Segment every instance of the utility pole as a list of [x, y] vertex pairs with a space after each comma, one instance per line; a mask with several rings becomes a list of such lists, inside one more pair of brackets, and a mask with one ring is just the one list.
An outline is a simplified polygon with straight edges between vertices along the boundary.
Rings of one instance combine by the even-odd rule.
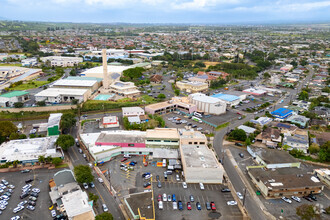
[[243, 202], [243, 208], [245, 204], [246, 194], [246, 188], [244, 188]]

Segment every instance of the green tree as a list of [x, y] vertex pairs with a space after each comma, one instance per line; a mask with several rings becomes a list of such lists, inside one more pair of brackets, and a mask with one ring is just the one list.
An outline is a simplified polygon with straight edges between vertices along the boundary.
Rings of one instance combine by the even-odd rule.
[[25, 105], [21, 102], [16, 102], [15, 104], [14, 102], [14, 107], [17, 108], [21, 108]]
[[330, 141], [327, 141], [327, 142], [322, 145], [321, 145], [319, 153], [319, 160], [322, 162], [330, 162]]
[[93, 204], [97, 204], [96, 203], [99, 198], [99, 196], [94, 194], [90, 192], [88, 195], [89, 199], [89, 201], [93, 201]]
[[246, 132], [244, 130], [240, 129], [236, 129], [234, 130], [229, 134], [229, 138], [234, 140], [241, 141], [245, 141], [247, 138]]
[[19, 139], [19, 134], [17, 133], [11, 133], [9, 137], [10, 140], [14, 140]]
[[38, 157], [38, 161], [41, 163], [44, 163], [45, 161], [45, 157], [41, 155]]
[[245, 145], [247, 146], [251, 145], [251, 142], [249, 137], [247, 137], [245, 141]]
[[303, 220], [319, 219], [320, 217], [320, 216], [316, 211], [316, 207], [313, 205], [304, 204], [296, 208], [296, 214]]
[[65, 135], [61, 134], [56, 141], [56, 144], [61, 147], [64, 151], [66, 151], [72, 146], [76, 143], [75, 142], [74, 138], [70, 135]]
[[8, 138], [12, 133], [16, 133], [18, 129], [17, 128], [11, 121], [0, 121], [0, 143], [1, 143], [7, 139], [5, 138]]
[[157, 97], [160, 99], [165, 99], [167, 97], [163, 94], [159, 94]]
[[271, 75], [267, 72], [266, 71], [263, 75], [264, 78], [267, 79], [271, 77]]
[[281, 148], [284, 148], [282, 149], [286, 151], [291, 147], [289, 145], [285, 145]]
[[92, 174], [91, 169], [88, 165], [79, 165], [74, 167], [74, 174], [76, 179], [78, 183], [89, 183], [93, 181], [94, 177]]
[[20, 161], [16, 160], [14, 161], [13, 162], [13, 167], [16, 168], [19, 163], [19, 162]]
[[309, 146], [308, 150], [310, 154], [314, 154], [319, 152], [320, 150], [320, 148], [318, 144], [314, 143], [313, 143]]
[[306, 91], [302, 91], [299, 93], [299, 97], [297, 97], [301, 100], [308, 100], [309, 96], [308, 92]]
[[299, 158], [304, 155], [303, 151], [301, 150], [299, 150], [295, 148], [293, 149], [289, 152], [292, 156], [293, 156], [297, 158]]
[[54, 158], [52, 158], [52, 165], [53, 163], [56, 167], [57, 166], [62, 163], [62, 159], [58, 157]]
[[71, 127], [75, 125], [76, 121], [76, 116], [72, 113], [64, 113], [61, 118], [60, 126], [61, 126], [62, 131], [66, 131], [65, 132], [71, 129]]
[[174, 92], [176, 96], [179, 96], [180, 92], [180, 90], [179, 89], [175, 89]]
[[95, 215], [95, 220], [113, 220], [113, 218], [112, 214], [107, 212], [104, 212], [100, 214], [96, 216]]
[[24, 134], [20, 134], [19, 137], [19, 139], [26, 139], [28, 137]]
[[78, 99], [74, 99], [70, 101], [72, 102], [71, 103], [74, 105], [78, 104], [79, 100]]

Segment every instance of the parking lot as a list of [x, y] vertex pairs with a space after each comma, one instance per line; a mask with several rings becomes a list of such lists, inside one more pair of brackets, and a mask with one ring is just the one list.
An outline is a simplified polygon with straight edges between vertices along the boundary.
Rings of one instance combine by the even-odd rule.
[[[154, 193], [154, 197], [156, 214], [156, 219], [178, 219], [179, 217], [187, 219], [221, 219], [241, 219], [242, 216], [237, 206], [228, 206], [226, 202], [234, 200], [231, 193], [222, 193], [221, 190], [225, 186], [218, 184], [205, 184], [205, 190], [201, 190], [198, 184], [188, 184], [188, 189], [183, 189], [182, 183], [183, 179], [181, 172], [174, 172], [165, 179], [164, 174], [165, 168], [156, 166], [157, 160], [151, 160], [146, 168], [143, 164], [143, 156], [134, 156], [124, 162], [120, 162], [123, 158], [121, 155], [116, 157], [99, 168], [104, 171], [109, 168], [111, 173], [111, 184], [117, 192], [117, 196], [121, 197], [130, 194], [128, 193], [142, 192], [149, 189], [153, 189]], [[159, 211], [157, 199], [158, 195], [163, 193], [176, 195], [177, 201], [183, 201], [183, 211], [173, 210], [172, 202], [164, 202], [164, 209]], [[129, 170], [125, 171], [120, 169], [120, 164], [128, 164], [133, 160], [137, 162], [133, 170]], [[206, 210], [205, 203], [212, 201], [215, 203], [217, 210], [215, 211]], [[192, 204], [192, 210], [187, 210], [187, 204], [190, 195], [193, 195], [195, 200]], [[141, 175], [147, 172], [152, 174], [152, 179], [145, 180]], [[161, 182], [162, 187], [158, 189], [156, 179], [157, 174]], [[201, 203], [202, 210], [197, 210], [196, 205], [197, 201]], [[148, 182], [152, 185], [147, 187], [142, 186]], [[181, 179], [178, 182], [176, 179], [177, 173]]]
[[[49, 169], [39, 169], [27, 173], [15, 172], [1, 173], [1, 179], [4, 179], [15, 186], [15, 188], [9, 200], [8, 199], [8, 204], [5, 210], [3, 210], [0, 219], [9, 219], [14, 216], [19, 216], [23, 219], [44, 219], [42, 220], [52, 219], [49, 207], [51, 203], [49, 195], [49, 185], [48, 183], [55, 173], [59, 171], [59, 169], [47, 170]], [[20, 199], [20, 195], [22, 194], [22, 186], [26, 185], [25, 180], [32, 179], [34, 180], [29, 184], [32, 184], [32, 188], [39, 188], [40, 192], [35, 205], [35, 211], [26, 210], [27, 204], [26, 204], [24, 209], [15, 214], [12, 210], [17, 207], [18, 203], [19, 203], [25, 200], [29, 201], [29, 197], [23, 198], [25, 199]]]

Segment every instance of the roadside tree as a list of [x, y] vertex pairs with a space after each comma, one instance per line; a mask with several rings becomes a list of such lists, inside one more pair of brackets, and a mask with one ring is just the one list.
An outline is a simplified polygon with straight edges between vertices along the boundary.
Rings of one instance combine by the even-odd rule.
[[74, 138], [70, 135], [63, 135], [61, 134], [56, 141], [56, 144], [61, 147], [64, 151], [66, 151], [72, 146], [76, 143], [75, 142]]
[[79, 165], [74, 167], [74, 174], [76, 179], [78, 183], [89, 183], [93, 181], [94, 177], [92, 174], [91, 169], [88, 165]]

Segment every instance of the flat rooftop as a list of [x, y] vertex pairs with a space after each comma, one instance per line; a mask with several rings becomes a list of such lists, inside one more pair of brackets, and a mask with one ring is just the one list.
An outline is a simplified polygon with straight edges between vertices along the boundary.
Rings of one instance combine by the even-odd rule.
[[121, 130], [117, 130], [115, 131], [107, 131], [101, 132], [101, 133], [96, 141], [96, 143], [145, 143], [146, 132], [138, 131], [129, 131]]
[[153, 209], [153, 202], [152, 193], [150, 192], [142, 192], [140, 193], [130, 194], [128, 198], [127, 196], [125, 199], [127, 203], [135, 215], [137, 215], [139, 214], [138, 209], [139, 209], [141, 216], [139, 217], [143, 218], [142, 217], [146, 219], [154, 219], [155, 212], [154, 214]]
[[29, 92], [21, 91], [11, 91], [13, 92], [4, 93], [6, 94], [1, 94], [0, 97], [4, 97], [9, 98], [21, 96], [28, 94], [29, 94]]
[[148, 129], [146, 132], [146, 138], [165, 139], [179, 139], [180, 137], [177, 128], [157, 128], [153, 129]]
[[213, 152], [205, 145], [182, 145], [180, 146], [181, 150], [181, 153], [184, 153], [180, 156], [185, 158], [184, 159], [187, 168], [220, 168], [219, 162], [217, 160]]
[[91, 87], [97, 83], [97, 81], [95, 80], [72, 80], [62, 79], [57, 81], [52, 85], [57, 86], [64, 86], [81, 87]]
[[85, 94], [85, 93], [89, 91], [86, 89], [79, 89], [61, 88], [49, 88], [47, 89], [42, 91], [36, 94], [35, 95], [35, 96], [52, 97], [56, 97], [60, 95], [81, 95], [81, 96]]
[[194, 131], [193, 129], [189, 130], [183, 129], [179, 129], [179, 132], [181, 139], [190, 139], [197, 138], [195, 139], [199, 138], [197, 139], [205, 138], [203, 139], [207, 140], [205, 135], [198, 131]]
[[300, 162], [295, 158], [293, 157], [285, 151], [276, 150], [274, 149], [262, 148], [251, 146], [250, 145], [250, 150], [251, 148], [253, 152], [258, 155], [268, 164], [288, 163], [295, 163]]
[[219, 93], [217, 94], [211, 96], [211, 97], [219, 99], [226, 101], [232, 102], [233, 101], [240, 99], [240, 97], [234, 95]]
[[217, 98], [205, 95], [206, 94], [196, 93], [191, 95], [192, 99], [198, 101], [202, 102], [211, 103], [213, 104], [221, 102], [222, 101]]
[[250, 168], [248, 172], [257, 179], [264, 183], [268, 188], [273, 189], [284, 189], [282, 188], [290, 189], [310, 187], [322, 186], [323, 184], [311, 174], [306, 174], [302, 169], [296, 168], [289, 168], [269, 169], [267, 170], [263, 168]]
[[[118, 66], [108, 65], [107, 67], [108, 73], [121, 73], [125, 70], [130, 68], [134, 68], [135, 67], [127, 66]], [[81, 75], [84, 75], [96, 73], [103, 74], [103, 66], [97, 66], [99, 67], [95, 67], [87, 70], [81, 73]]]
[[[91, 205], [89, 205], [88, 201], [88, 197], [87, 193], [82, 191], [83, 190], [79, 190], [63, 195], [62, 197], [62, 201], [67, 214], [69, 218], [89, 212], [93, 212], [92, 209]], [[94, 219], [94, 217], [92, 214], [91, 218], [85, 218], [86, 220], [89, 219]], [[89, 216], [91, 215], [87, 215], [86, 217]]]

